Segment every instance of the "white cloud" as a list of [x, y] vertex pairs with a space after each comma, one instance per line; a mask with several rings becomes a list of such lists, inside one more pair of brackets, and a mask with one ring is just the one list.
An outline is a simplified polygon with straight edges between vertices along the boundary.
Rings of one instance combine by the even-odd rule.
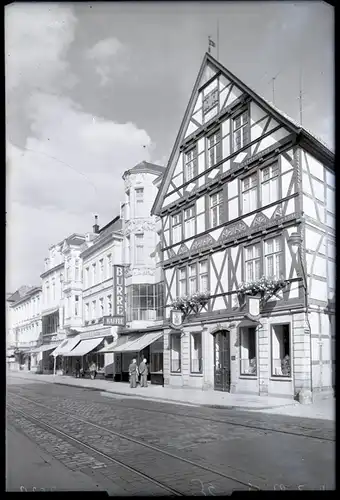
[[[152, 143], [146, 131], [131, 123], [118, 123], [95, 116], [89, 113], [67, 96], [67, 88], [78, 80], [70, 70], [67, 60], [67, 51], [75, 36], [76, 19], [70, 7], [45, 4], [16, 4], [6, 7], [6, 56], [7, 128], [6, 202], [7, 218], [7, 289], [14, 289], [25, 283], [39, 283], [45, 257], [49, 246], [74, 232], [89, 231], [92, 226], [94, 212], [99, 214], [101, 224], [105, 224], [119, 213], [119, 204], [123, 196], [122, 173], [143, 159], [151, 160], [143, 147]], [[101, 63], [115, 54], [112, 43], [98, 46], [92, 55]], [[26, 138], [21, 145], [16, 144], [11, 131], [19, 128]], [[20, 120], [26, 121], [25, 129]]]
[[95, 62], [95, 72], [100, 76], [100, 85], [104, 86], [111, 82], [113, 76], [122, 75], [127, 71], [128, 67], [127, 61], [128, 59], [129, 53], [126, 47], [116, 38], [112, 37], [105, 39], [98, 42], [84, 53], [86, 57]]

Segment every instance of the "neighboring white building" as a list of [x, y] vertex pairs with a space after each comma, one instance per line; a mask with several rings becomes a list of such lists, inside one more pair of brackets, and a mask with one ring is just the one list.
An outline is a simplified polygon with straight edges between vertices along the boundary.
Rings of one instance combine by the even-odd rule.
[[[81, 248], [81, 252], [77, 258], [82, 267], [83, 287], [81, 295], [79, 291], [79, 303], [75, 294], [72, 304], [73, 320], [82, 323], [81, 331], [74, 340], [80, 342], [74, 347], [72, 343], [72, 350], [63, 352], [64, 364], [64, 372], [71, 374], [74, 370], [78, 358], [85, 370], [94, 361], [100, 374], [113, 377], [113, 354], [98, 354], [98, 351], [108, 343], [112, 343], [117, 337], [118, 326], [111, 326], [107, 318], [111, 318], [113, 313], [113, 264], [122, 264], [122, 242], [121, 221], [119, 215], [100, 230], [96, 220], [94, 227], [94, 238], [87, 237]], [[77, 303], [79, 307], [79, 313], [75, 314]], [[78, 293], [77, 289], [73, 289], [77, 295]]]
[[13, 294], [14, 301], [9, 298], [10, 302], [10, 338], [9, 342], [17, 354], [17, 362], [21, 369], [30, 370], [35, 369], [39, 361], [38, 357], [30, 355], [30, 350], [37, 345], [41, 337], [41, 302], [42, 294], [41, 287], [25, 287], [23, 292], [23, 287], [20, 293]]

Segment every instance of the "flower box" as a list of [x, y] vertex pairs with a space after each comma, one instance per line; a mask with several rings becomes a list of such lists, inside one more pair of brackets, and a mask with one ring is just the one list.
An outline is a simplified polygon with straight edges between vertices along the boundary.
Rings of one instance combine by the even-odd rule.
[[277, 293], [277, 292], [285, 287], [287, 283], [285, 279], [268, 278], [264, 276], [258, 280], [246, 282], [240, 284], [237, 291], [240, 304], [244, 305], [246, 295], [257, 296], [261, 298], [260, 302], [262, 306], [266, 303], [268, 299]]
[[192, 312], [193, 313], [198, 314], [202, 309], [208, 302], [210, 297], [210, 292], [197, 292], [189, 296], [179, 297], [172, 301], [171, 306], [175, 309], [182, 311], [184, 314], [186, 316]]

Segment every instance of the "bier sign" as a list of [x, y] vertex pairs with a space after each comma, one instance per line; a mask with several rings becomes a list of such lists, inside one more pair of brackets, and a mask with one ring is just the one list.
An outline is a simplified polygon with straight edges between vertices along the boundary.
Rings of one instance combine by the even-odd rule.
[[[118, 324], [124, 327], [125, 323], [125, 287], [124, 270], [124, 266], [120, 265], [114, 265], [113, 268], [113, 318], [117, 321], [113, 324]], [[121, 319], [119, 323], [117, 322], [118, 318]]]

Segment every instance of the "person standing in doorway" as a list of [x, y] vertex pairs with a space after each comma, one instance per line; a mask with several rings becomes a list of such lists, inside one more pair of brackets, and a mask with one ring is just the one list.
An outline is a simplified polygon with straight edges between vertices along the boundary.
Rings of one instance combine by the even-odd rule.
[[79, 359], [77, 359], [76, 364], [76, 378], [80, 378], [80, 372], [81, 368]]
[[136, 359], [133, 359], [129, 367], [130, 386], [132, 388], [136, 388], [137, 386], [138, 369]]
[[148, 372], [147, 361], [145, 357], [141, 363], [140, 362], [139, 371], [141, 376], [141, 380], [140, 381], [141, 387], [147, 387], [147, 378]]

